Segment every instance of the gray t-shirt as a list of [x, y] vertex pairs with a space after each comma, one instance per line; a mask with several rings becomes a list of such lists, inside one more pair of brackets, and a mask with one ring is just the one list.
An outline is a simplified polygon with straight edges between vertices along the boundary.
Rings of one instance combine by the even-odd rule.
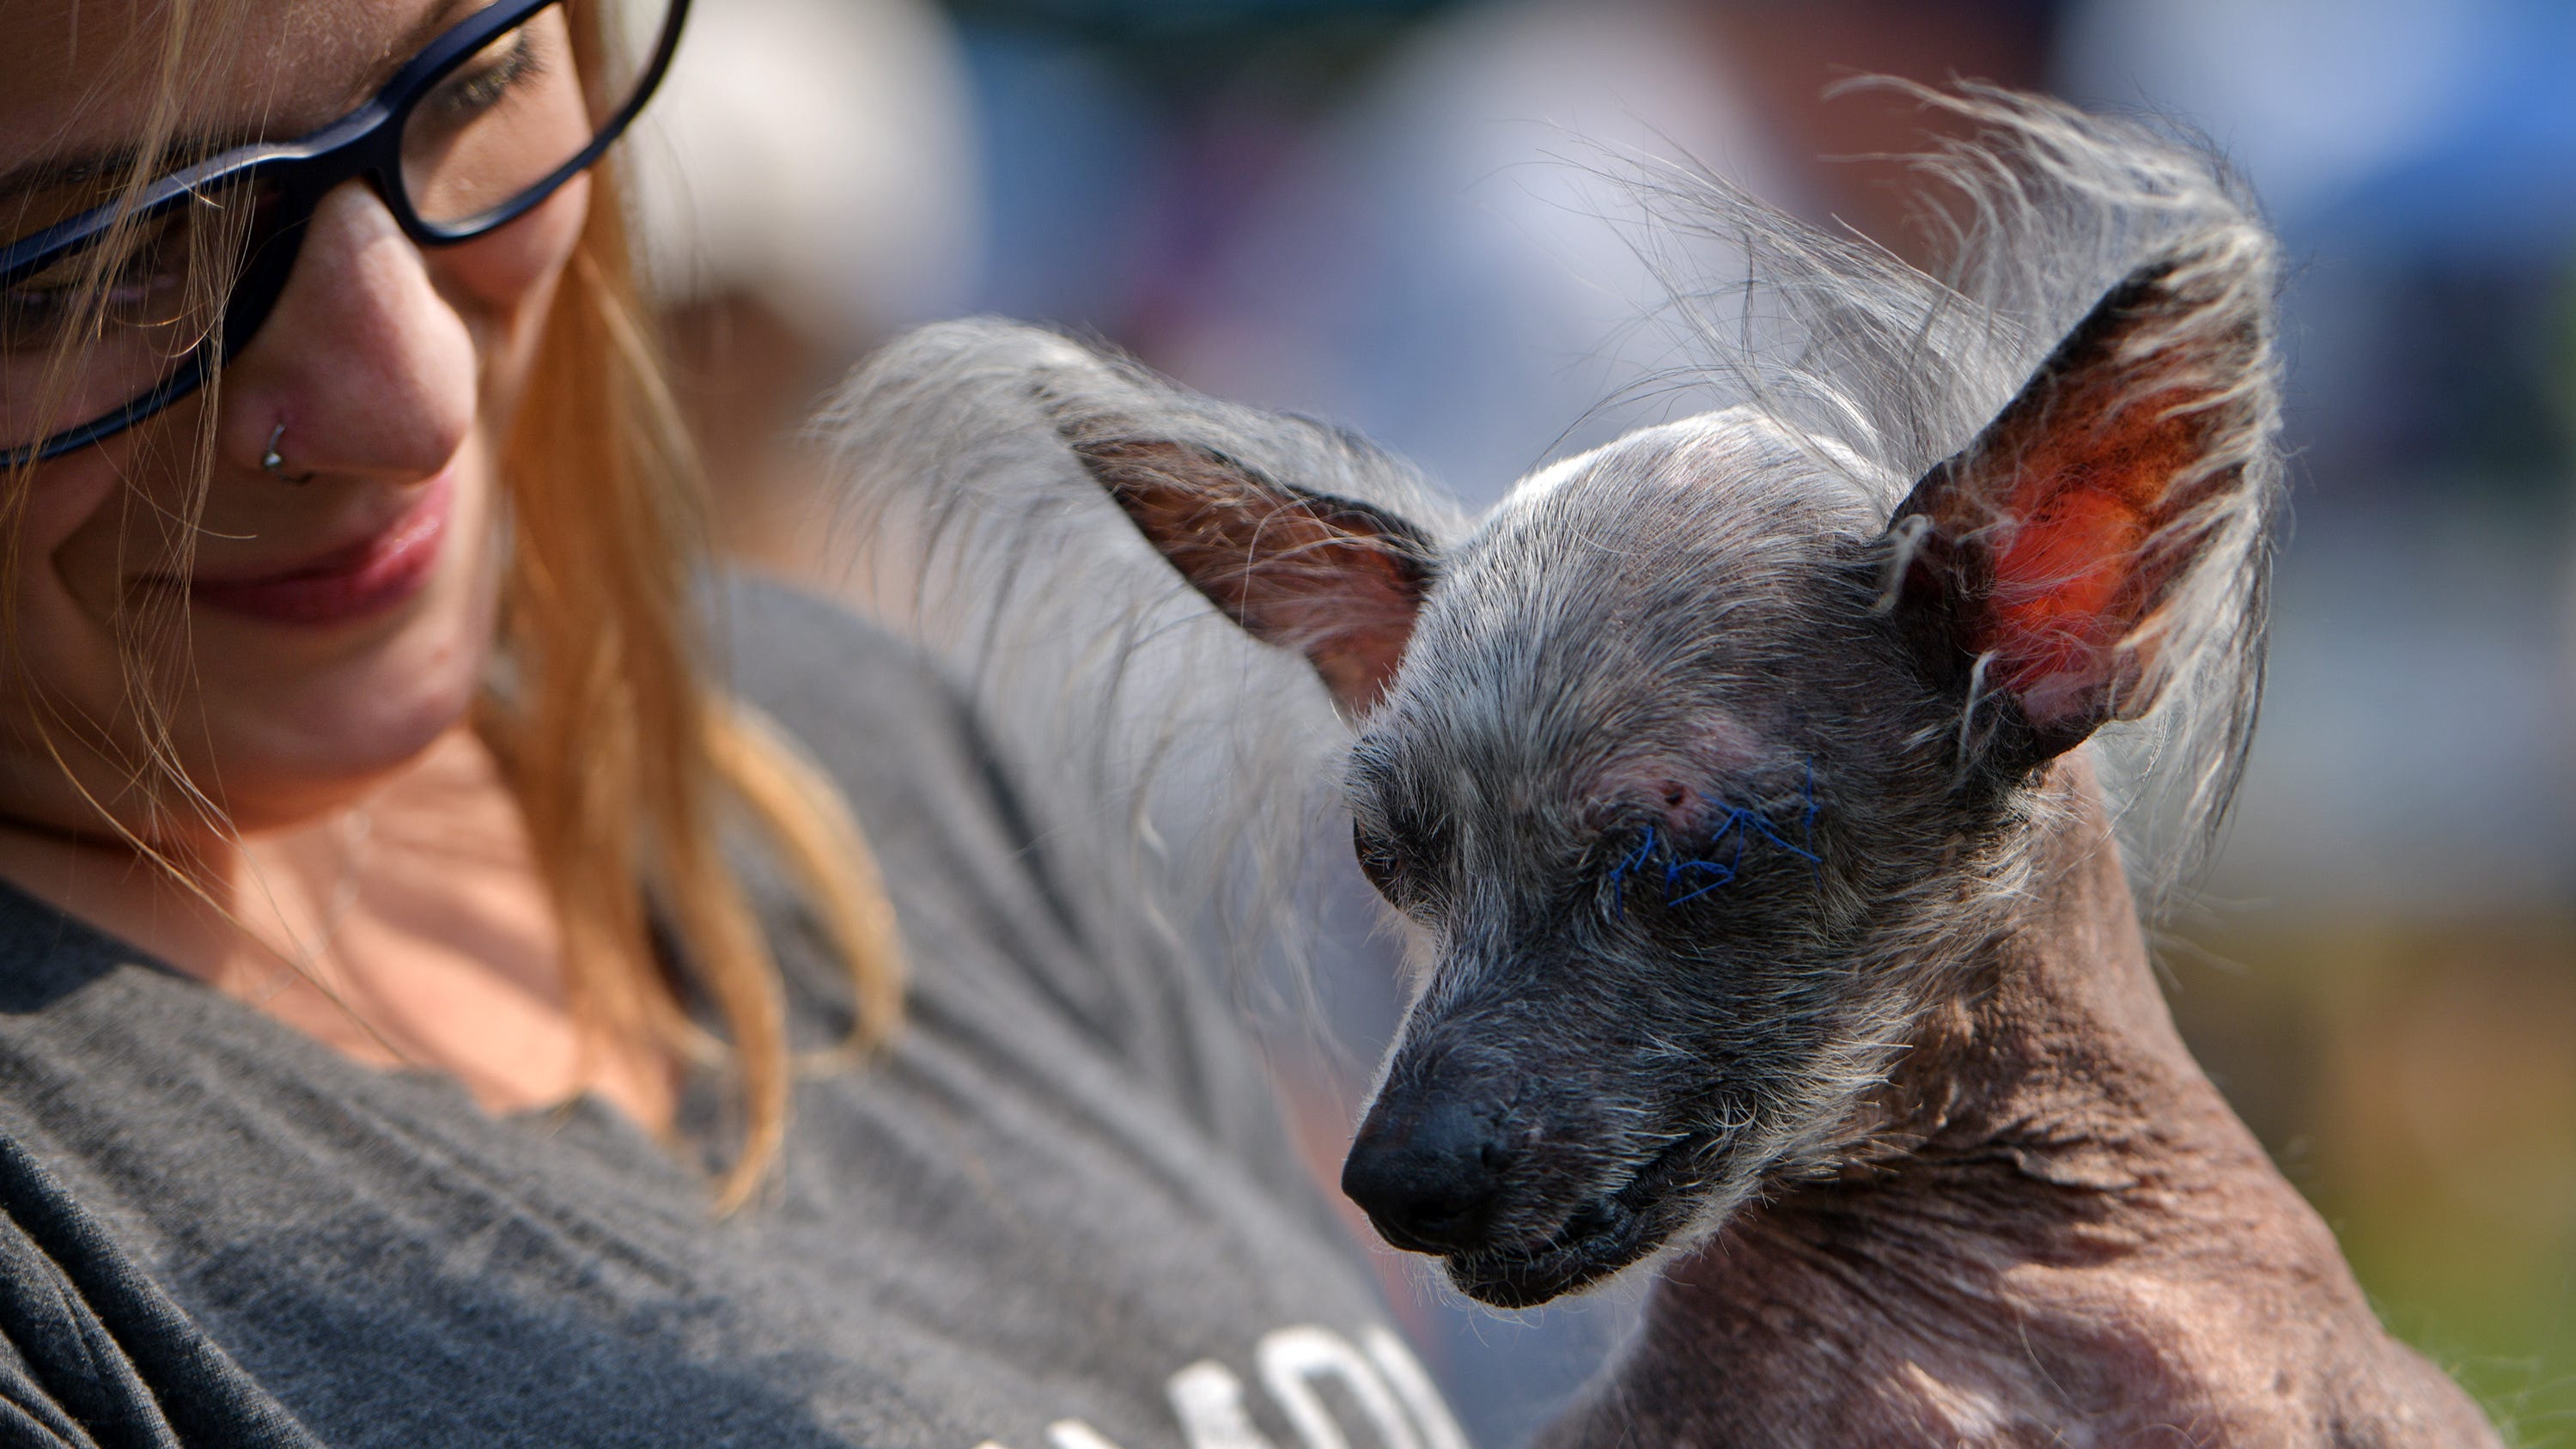
[[[718, 595], [738, 689], [772, 713], [842, 784], [879, 851], [916, 974], [909, 1031], [878, 1065], [802, 1082], [777, 1180], [751, 1210], [714, 1219], [706, 1176], [597, 1103], [496, 1120], [446, 1077], [358, 1065], [13, 888], [0, 886], [0, 1445], [854, 1445], [1024, 1449], [1460, 1449], [1453, 1426], [1383, 1322], [1382, 1301], [1293, 1159], [1224, 984], [1186, 963], [1099, 959], [1065, 888], [1081, 843], [1034, 839], [973, 719], [911, 654], [838, 611], [773, 588], [739, 585]], [[790, 981], [800, 1039], [826, 1041], [848, 1011], [793, 895], [756, 860], [746, 865]], [[714, 1083], [697, 1083], [682, 1111], [702, 1132], [723, 1118]]]

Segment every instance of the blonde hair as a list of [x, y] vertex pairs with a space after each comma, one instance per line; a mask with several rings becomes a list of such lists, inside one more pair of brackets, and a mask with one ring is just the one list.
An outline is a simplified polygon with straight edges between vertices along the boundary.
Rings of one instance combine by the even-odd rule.
[[744, 1200], [782, 1140], [791, 1072], [780, 977], [739, 881], [716, 845], [721, 803], [740, 805], [802, 886], [855, 990], [854, 1047], [880, 1042], [900, 1018], [901, 970], [891, 914], [871, 854], [838, 791], [766, 719], [710, 681], [695, 618], [706, 534], [691, 456], [637, 303], [612, 173], [602, 169], [504, 460], [515, 538], [500, 639], [517, 681], [478, 721], [512, 780], [564, 925], [564, 980], [577, 1019], [594, 1029], [708, 1061], [720, 1048], [694, 1024], [671, 976], [655, 967], [647, 894], [655, 891], [692, 976], [724, 1024], [740, 1099], [742, 1145], [723, 1187], [728, 1208]]
[[[516, 796], [562, 928], [562, 976], [570, 1013], [589, 1041], [645, 1044], [691, 1062], [726, 1064], [734, 1086], [736, 1142], [717, 1189], [720, 1210], [738, 1208], [754, 1192], [783, 1141], [796, 1062], [788, 1042], [784, 982], [741, 880], [717, 843], [722, 827], [739, 819], [798, 884], [852, 988], [854, 1009], [846, 1050], [883, 1043], [901, 1022], [903, 969], [893, 916], [872, 855], [839, 790], [773, 724], [714, 680], [699, 624], [699, 594], [709, 562], [700, 481], [637, 296], [616, 176], [606, 163], [593, 172], [589, 214], [562, 279], [501, 464], [511, 535], [497, 643], [504, 687], [487, 691], [474, 720]], [[160, 710], [145, 709], [148, 760], [131, 764], [146, 798], [213, 810], [181, 767]], [[181, 38], [197, 5], [174, 0], [146, 156], [159, 154], [175, 120]], [[211, 460], [211, 420], [197, 430], [197, 484], [185, 514], [201, 507]], [[653, 931], [662, 923], [686, 973], [662, 970]], [[701, 1028], [683, 991], [702, 991], [722, 1032]], [[14, 535], [26, 478], [20, 469], [0, 520]], [[184, 868], [109, 818], [120, 835], [167, 868]], [[577, 26], [597, 26], [597, 6], [566, 3]], [[127, 178], [128, 195], [154, 174], [145, 161]], [[170, 634], [167, 624], [118, 631]]]

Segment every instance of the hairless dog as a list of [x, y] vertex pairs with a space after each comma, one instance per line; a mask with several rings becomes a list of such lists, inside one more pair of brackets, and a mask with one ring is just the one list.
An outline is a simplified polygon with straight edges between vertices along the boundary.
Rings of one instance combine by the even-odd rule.
[[1547, 468], [1467, 525], [1367, 444], [1316, 425], [1216, 404], [1052, 335], [987, 323], [936, 329], [882, 359], [841, 404], [847, 446], [883, 472], [924, 467], [978, 429], [1044, 428], [1064, 486], [1103, 494], [1219, 615], [1310, 662], [1350, 727], [1345, 775], [1359, 861], [1410, 932], [1418, 982], [1342, 1180], [1390, 1243], [1438, 1257], [1460, 1290], [1495, 1305], [1535, 1304], [1645, 1262], [1658, 1271], [1638, 1340], [1542, 1442], [1552, 1445], [2488, 1445], [2497, 1438], [2462, 1392], [2378, 1325], [2331, 1238], [2187, 1055], [2160, 999], [2090, 739], [2109, 728], [2132, 736], [2185, 832], [2141, 878], [2169, 883], [2224, 808], [2253, 719], [2277, 481], [2272, 242], [2222, 172], [2194, 150], [2047, 102], [1973, 89], [1939, 100], [1978, 132], [1937, 156], [1960, 254], [1938, 282], [1859, 241], [1809, 231], [1713, 183], [1664, 183], [1665, 217], [1741, 243], [1787, 336], [1711, 364], [1743, 400]]

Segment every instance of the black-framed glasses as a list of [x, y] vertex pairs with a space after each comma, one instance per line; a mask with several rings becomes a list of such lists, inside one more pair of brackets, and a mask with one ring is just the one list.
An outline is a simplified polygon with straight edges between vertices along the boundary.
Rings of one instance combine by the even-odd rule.
[[339, 184], [366, 177], [410, 240], [426, 248], [466, 242], [520, 218], [597, 159], [639, 112], [671, 62], [690, 0], [499, 0], [439, 35], [360, 108], [298, 141], [237, 145], [180, 167], [127, 198], [118, 161], [41, 165], [0, 181], [0, 469], [60, 455], [123, 431], [195, 390], [258, 331], [286, 284], [314, 209]]

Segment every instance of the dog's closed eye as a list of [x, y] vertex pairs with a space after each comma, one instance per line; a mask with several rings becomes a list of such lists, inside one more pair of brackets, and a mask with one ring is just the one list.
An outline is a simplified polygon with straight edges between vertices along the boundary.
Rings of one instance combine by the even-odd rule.
[[1373, 829], [1364, 821], [1354, 821], [1354, 853], [1363, 873], [1374, 887], [1393, 905], [1404, 907], [1410, 894], [1408, 876], [1401, 856], [1391, 839]]

